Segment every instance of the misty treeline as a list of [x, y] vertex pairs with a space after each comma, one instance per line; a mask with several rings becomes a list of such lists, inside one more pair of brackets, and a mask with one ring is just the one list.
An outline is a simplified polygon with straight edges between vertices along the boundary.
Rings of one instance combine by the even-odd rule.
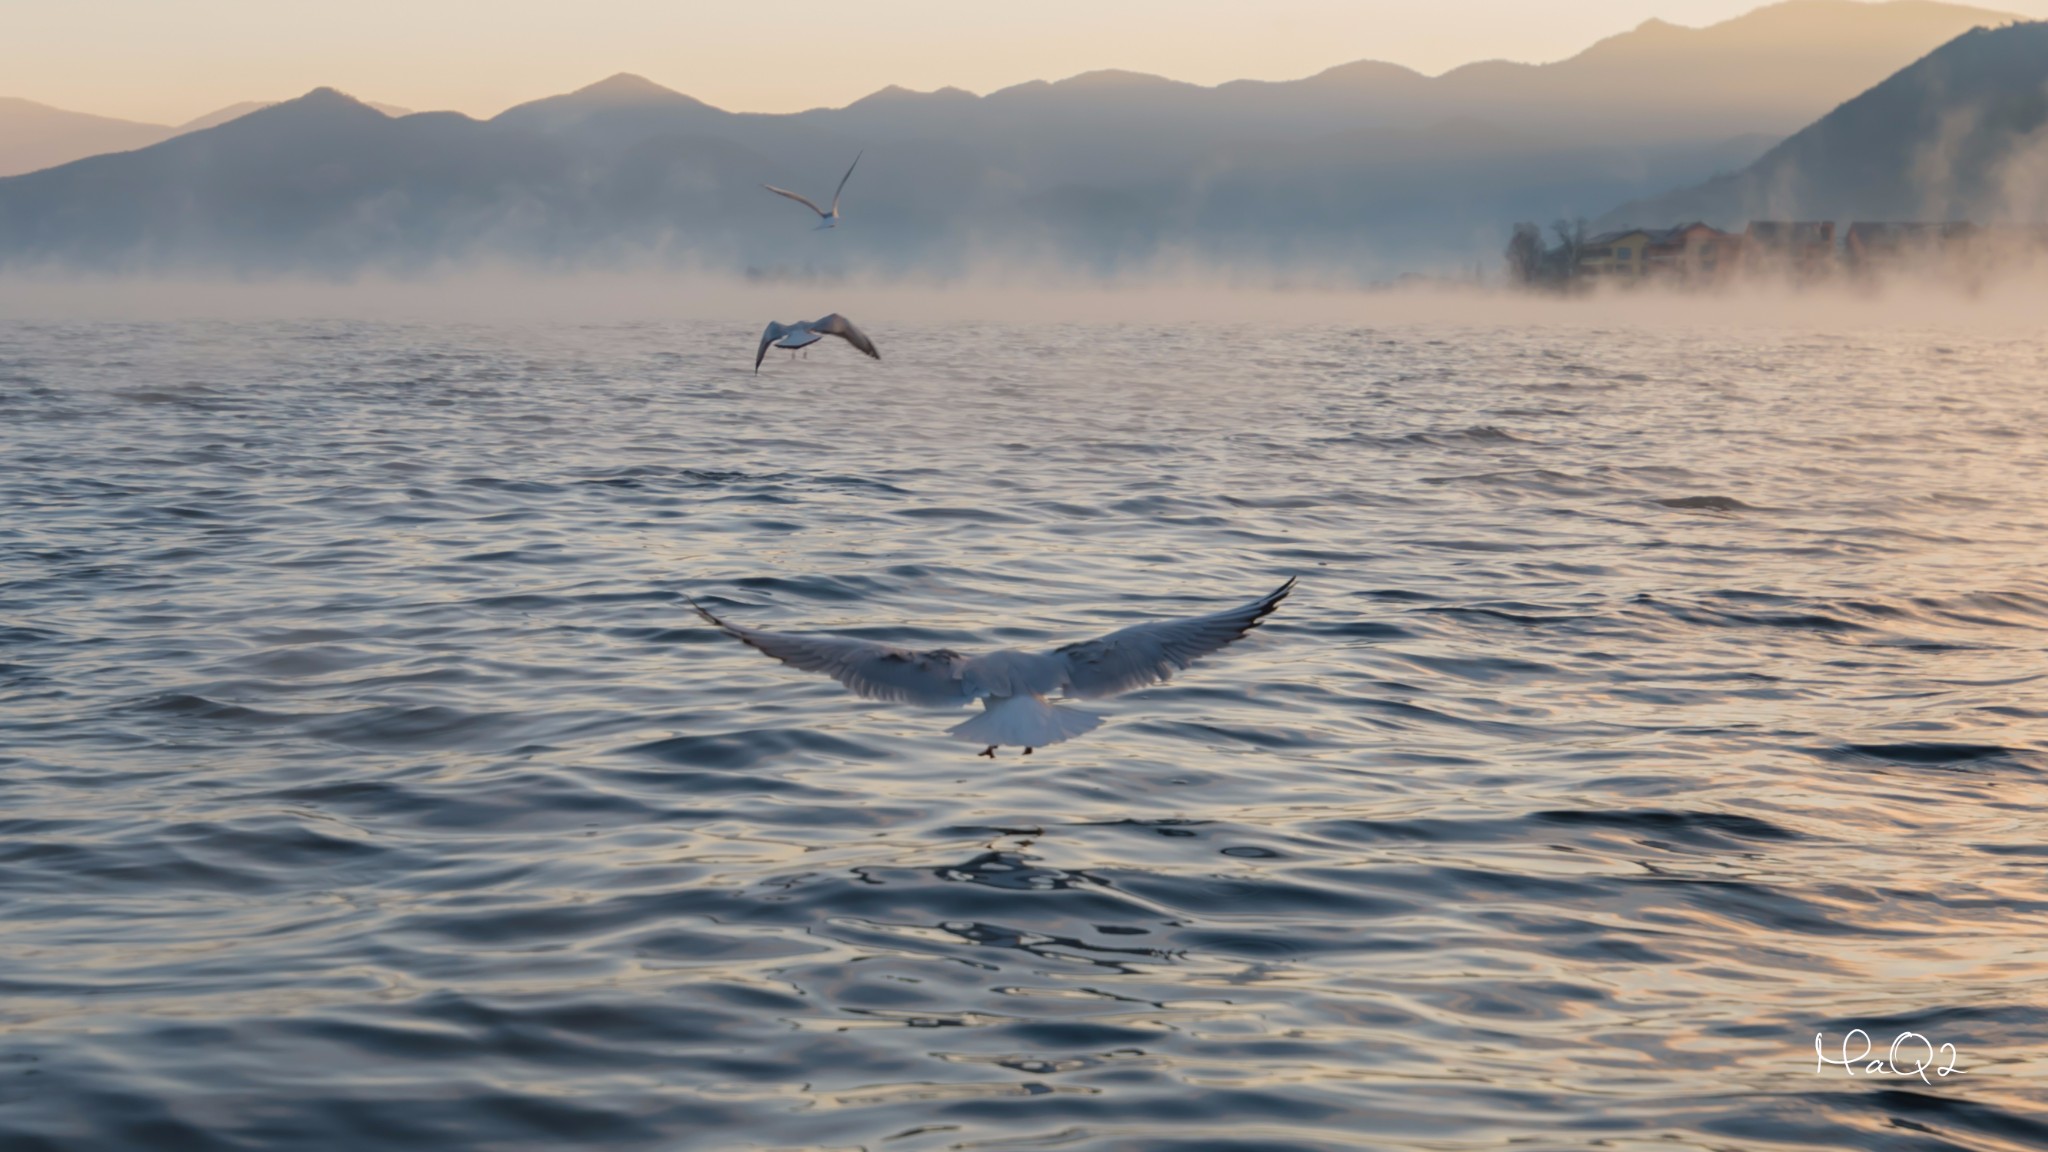
[[1573, 279], [1586, 246], [1588, 223], [1583, 218], [1574, 220], [1558, 220], [1550, 227], [1557, 243], [1546, 247], [1544, 240], [1544, 230], [1536, 224], [1527, 222], [1516, 223], [1505, 253], [1508, 279], [1513, 284], [1528, 286], [1562, 286]]

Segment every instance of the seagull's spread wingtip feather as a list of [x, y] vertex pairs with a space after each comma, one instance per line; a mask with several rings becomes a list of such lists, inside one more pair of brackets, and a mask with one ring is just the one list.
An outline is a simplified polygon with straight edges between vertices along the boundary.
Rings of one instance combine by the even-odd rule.
[[1248, 622], [1243, 626], [1246, 632], [1262, 625], [1266, 618], [1276, 612], [1281, 603], [1288, 597], [1296, 585], [1298, 577], [1290, 576], [1286, 582], [1272, 592], [1248, 605], [1250, 611]]
[[832, 204], [832, 216], [837, 217], [839, 200], [846, 185], [858, 164], [860, 158], [864, 151], [857, 153], [855, 160], [842, 178], [835, 192]]

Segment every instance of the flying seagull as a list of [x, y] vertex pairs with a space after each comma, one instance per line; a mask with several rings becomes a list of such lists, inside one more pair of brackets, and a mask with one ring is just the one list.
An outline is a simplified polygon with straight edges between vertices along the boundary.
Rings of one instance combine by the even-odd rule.
[[839, 218], [839, 197], [863, 153], [859, 153], [843, 177], [835, 193], [830, 211], [822, 209], [801, 194], [771, 185], [763, 185], [767, 190], [800, 203], [809, 208], [821, 218], [821, 223], [817, 226], [818, 230], [835, 228]]
[[835, 312], [813, 321], [798, 321], [787, 325], [771, 321], [764, 330], [757, 352], [755, 370], [756, 374], [770, 346], [794, 351], [818, 342], [825, 335], [839, 336], [870, 357], [879, 360], [881, 356], [872, 341], [850, 321]]
[[1102, 719], [1095, 714], [1055, 704], [1047, 698], [1057, 691], [1067, 698], [1105, 698], [1157, 683], [1245, 635], [1280, 604], [1296, 584], [1293, 578], [1274, 591], [1245, 605], [1207, 615], [1143, 623], [1045, 653], [1005, 649], [973, 657], [946, 649], [916, 651], [853, 638], [758, 631], [727, 623], [693, 600], [689, 603], [704, 619], [732, 637], [794, 668], [829, 675], [857, 694], [871, 699], [930, 706], [962, 706], [979, 699], [985, 711], [948, 730], [954, 737], [987, 746], [980, 754], [993, 758], [999, 745], [1019, 745], [1028, 756], [1035, 747], [1055, 744], [1095, 729]]

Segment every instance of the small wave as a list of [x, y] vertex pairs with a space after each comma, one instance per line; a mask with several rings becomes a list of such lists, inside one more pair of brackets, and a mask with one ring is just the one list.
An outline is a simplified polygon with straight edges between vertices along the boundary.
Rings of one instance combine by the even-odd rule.
[[1543, 468], [1528, 468], [1479, 473], [1424, 477], [1421, 483], [1437, 486], [1474, 486], [1527, 491], [1556, 496], [1584, 496], [1597, 495], [1609, 490], [1607, 485], [1585, 476]]
[[1510, 608], [1479, 605], [1464, 606], [1445, 605], [1420, 608], [1414, 611], [1451, 616], [1497, 620], [1529, 627], [1539, 627], [1588, 619], [1585, 615], [1561, 613], [1552, 611], [1518, 611]]
[[960, 864], [942, 866], [933, 870], [936, 877], [944, 881], [973, 883], [1008, 890], [1046, 891], [1084, 886], [1108, 887], [1108, 882], [1085, 873], [1040, 866], [1029, 857], [1013, 852], [988, 851]]
[[2035, 620], [2048, 620], [2048, 598], [2019, 591], [1981, 591], [1946, 597], [1919, 597], [1914, 601], [1917, 605], [1962, 623], [2010, 626], [2018, 623], [2020, 618]]
[[1363, 638], [1381, 640], [1408, 639], [1417, 635], [1412, 630], [1393, 624], [1378, 621], [1350, 620], [1326, 625], [1310, 625], [1311, 629], [1325, 636]]
[[1761, 511], [1758, 507], [1732, 497], [1716, 495], [1702, 495], [1655, 499], [1652, 503], [1672, 509], [1726, 512]]
[[1850, 743], [1839, 746], [1837, 751], [1846, 754], [1903, 764], [1931, 766], [1955, 765], [2013, 759], [2021, 750], [1994, 744], [1957, 743], [1921, 741], [1894, 743]]
[[338, 645], [276, 648], [250, 654], [231, 662], [234, 668], [256, 674], [290, 679], [318, 677], [341, 671], [350, 670], [382, 662], [386, 657], [370, 651]]
[[1452, 447], [1471, 444], [1488, 445], [1508, 443], [1526, 443], [1531, 442], [1507, 430], [1493, 425], [1475, 425], [1462, 429], [1449, 431], [1417, 432], [1404, 435], [1400, 439], [1405, 442], [1443, 447]]
[[1526, 438], [1494, 425], [1474, 425], [1463, 429], [1420, 431], [1388, 435], [1356, 432], [1321, 441], [1330, 444], [1357, 444], [1393, 448], [1406, 448], [1419, 446], [1452, 449], [1464, 447], [1533, 443]]
[[494, 564], [505, 563], [540, 566], [566, 566], [582, 563], [585, 558], [558, 545], [544, 545], [531, 548], [517, 548], [475, 553], [458, 557], [455, 562], [469, 564]]
[[[680, 736], [635, 745], [623, 751], [690, 768], [732, 770], [753, 768], [797, 752], [854, 760], [882, 759], [886, 754], [863, 744], [802, 729], [764, 729], [708, 735]], [[757, 791], [775, 791], [794, 786], [771, 778], [733, 778], [731, 787]]]
[[211, 721], [278, 724], [292, 723], [296, 718], [289, 715], [270, 712], [235, 704], [215, 701], [199, 695], [178, 693], [157, 697], [142, 703], [141, 708], [146, 711]]
[[892, 515], [914, 520], [930, 520], [993, 524], [1020, 524], [1025, 522], [1023, 518], [989, 508], [969, 506], [926, 506], [894, 509]]
[[1686, 623], [1716, 627], [1742, 628], [1748, 627], [1823, 632], [1870, 632], [1869, 626], [1823, 612], [1743, 612], [1700, 605], [1688, 605], [1662, 600], [1647, 594], [1639, 594], [1630, 603], [1646, 605]]
[[541, 481], [509, 479], [487, 476], [465, 478], [459, 482], [462, 487], [481, 488], [518, 494], [552, 494], [563, 491], [558, 485]]
[[1656, 809], [1616, 810], [1565, 809], [1536, 812], [1532, 818], [1547, 823], [1578, 827], [1608, 828], [1697, 844], [1723, 846], [1731, 840], [1749, 840], [1786, 842], [1807, 839], [1803, 834], [1757, 817], [1739, 814]]
[[[841, 603], [856, 603], [884, 597], [900, 586], [895, 583], [861, 575], [807, 575], [787, 577], [765, 576], [742, 577], [731, 582], [739, 588], [777, 595], [789, 595], [808, 600]], [[717, 597], [699, 596], [700, 600], [736, 605], [736, 602]]]
[[337, 743], [373, 749], [401, 749], [474, 747], [485, 732], [510, 743], [517, 721], [512, 717], [495, 713], [479, 712], [443, 705], [386, 705], [326, 717], [307, 729], [314, 734]]

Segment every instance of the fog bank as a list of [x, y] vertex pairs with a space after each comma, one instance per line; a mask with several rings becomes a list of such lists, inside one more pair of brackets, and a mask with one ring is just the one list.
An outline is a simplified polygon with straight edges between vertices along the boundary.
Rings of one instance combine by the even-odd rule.
[[423, 278], [351, 280], [0, 276], [0, 321], [346, 320], [529, 324], [713, 322], [756, 325], [842, 312], [871, 330], [906, 325], [1045, 323], [1088, 325], [1532, 325], [1670, 327], [1866, 328], [1991, 327], [2033, 332], [2048, 327], [2048, 277], [2033, 275], [1996, 282], [1974, 292], [1910, 284], [1838, 284], [1802, 289], [1758, 283], [1719, 295], [1643, 288], [1565, 297], [1429, 282], [1378, 289], [1189, 272], [1180, 275], [1115, 280], [995, 271], [946, 279], [884, 278], [817, 281], [766, 281], [710, 273], [541, 275], [470, 271]]

